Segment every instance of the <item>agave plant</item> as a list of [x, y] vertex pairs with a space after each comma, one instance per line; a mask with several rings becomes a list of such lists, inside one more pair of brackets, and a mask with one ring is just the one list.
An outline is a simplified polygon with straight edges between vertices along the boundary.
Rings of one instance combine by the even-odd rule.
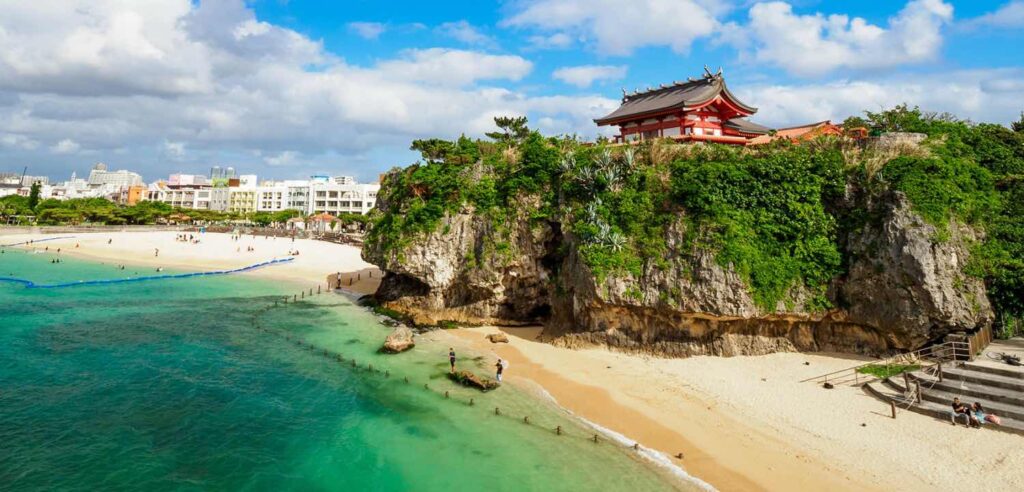
[[605, 148], [598, 154], [594, 161], [597, 166], [599, 170], [604, 171], [612, 167], [614, 163], [611, 153], [609, 149]]
[[588, 184], [593, 183], [597, 176], [597, 169], [592, 165], [584, 165], [580, 170], [579, 174], [579, 178], [583, 183]]
[[626, 237], [622, 234], [618, 232], [612, 232], [606, 237], [605, 242], [613, 251], [617, 252], [621, 251], [626, 246], [627, 242]]
[[625, 169], [630, 170], [634, 168], [635, 164], [636, 152], [633, 147], [629, 147], [623, 151], [622, 156], [622, 164]]
[[608, 184], [614, 186], [619, 180], [621, 176], [621, 172], [616, 166], [612, 165], [601, 170], [601, 174], [605, 179]]
[[562, 174], [568, 174], [572, 173], [574, 169], [576, 164], [576, 160], [575, 153], [571, 152], [562, 157], [559, 164], [559, 169]]

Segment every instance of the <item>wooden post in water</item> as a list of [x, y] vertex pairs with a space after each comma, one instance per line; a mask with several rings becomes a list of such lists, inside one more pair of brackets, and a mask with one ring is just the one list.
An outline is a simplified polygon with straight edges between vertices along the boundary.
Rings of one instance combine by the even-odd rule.
[[594, 443], [598, 443], [598, 435], [596, 434], [594, 434], [592, 439]]
[[498, 407], [495, 407], [495, 415], [501, 415], [500, 410]]
[[562, 435], [562, 430], [561, 426], [557, 426], [555, 430], [556, 431], [556, 435]]
[[525, 415], [523, 420], [525, 424], [529, 424], [529, 417]]
[[446, 390], [444, 394], [445, 398], [448, 399], [449, 397], [449, 391]]
[[318, 295], [321, 294], [321, 287], [319, 284], [317, 287], [317, 293]]

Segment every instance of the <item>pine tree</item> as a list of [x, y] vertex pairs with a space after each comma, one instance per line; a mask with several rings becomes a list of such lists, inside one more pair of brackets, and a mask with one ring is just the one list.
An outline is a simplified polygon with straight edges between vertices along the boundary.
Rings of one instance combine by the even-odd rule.
[[503, 131], [497, 132], [489, 132], [485, 135], [499, 143], [511, 146], [517, 145], [529, 135], [530, 131], [527, 125], [527, 119], [524, 115], [519, 117], [495, 117], [494, 120], [497, 127]]
[[40, 201], [41, 188], [41, 184], [37, 181], [31, 185], [29, 199], [29, 208], [33, 209], [33, 211]]

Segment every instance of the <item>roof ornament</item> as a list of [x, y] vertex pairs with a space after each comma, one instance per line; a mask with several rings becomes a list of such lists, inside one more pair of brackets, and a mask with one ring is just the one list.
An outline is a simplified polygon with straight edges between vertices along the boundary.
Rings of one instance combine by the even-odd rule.
[[666, 88], [667, 87], [664, 83], [660, 83], [662, 84], [659, 84], [659, 88], [662, 89]]
[[627, 90], [623, 87], [621, 87], [622, 95], [622, 99], [625, 100], [627, 96]]
[[709, 66], [705, 64], [704, 67], [704, 78], [707, 79], [713, 78], [714, 76], [711, 71]]

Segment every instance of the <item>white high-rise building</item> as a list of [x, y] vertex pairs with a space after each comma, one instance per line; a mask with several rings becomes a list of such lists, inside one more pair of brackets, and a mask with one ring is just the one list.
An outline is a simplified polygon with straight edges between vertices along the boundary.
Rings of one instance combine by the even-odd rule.
[[132, 186], [144, 185], [141, 175], [127, 170], [108, 171], [106, 165], [102, 163], [97, 163], [90, 172], [87, 182], [90, 187], [126, 188]]

